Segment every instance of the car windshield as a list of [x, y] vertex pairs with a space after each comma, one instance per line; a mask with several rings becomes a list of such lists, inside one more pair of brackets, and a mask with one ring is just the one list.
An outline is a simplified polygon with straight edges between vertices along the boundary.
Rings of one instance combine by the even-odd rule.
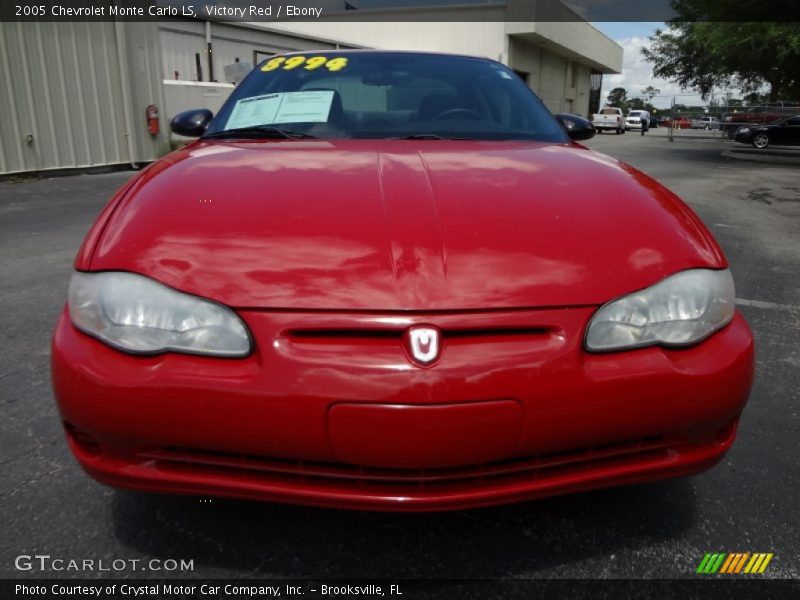
[[265, 137], [374, 139], [387, 138], [507, 140], [569, 141], [565, 132], [539, 99], [513, 71], [499, 63], [485, 59], [457, 56], [392, 52], [311, 52], [300, 55], [276, 56], [261, 63], [237, 87], [208, 127], [205, 137], [236, 137], [237, 131], [250, 137], [262, 132]]

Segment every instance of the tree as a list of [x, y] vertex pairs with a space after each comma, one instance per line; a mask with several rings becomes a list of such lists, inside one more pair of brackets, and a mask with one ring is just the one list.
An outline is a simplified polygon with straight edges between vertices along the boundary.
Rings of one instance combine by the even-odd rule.
[[634, 110], [646, 110], [645, 106], [646, 106], [645, 102], [641, 98], [635, 97], [628, 102], [629, 109]]
[[641, 98], [635, 97], [630, 99], [627, 103], [629, 110], [645, 110], [651, 113], [656, 112], [655, 108], [650, 102], [646, 102]]
[[677, 16], [669, 22], [667, 31], [658, 30], [651, 38], [651, 47], [642, 49], [643, 56], [652, 63], [654, 76], [677, 82], [683, 89], [692, 88], [705, 99], [710, 96], [714, 87], [733, 87], [747, 94], [757, 92], [765, 86], [769, 86], [769, 99], [773, 101], [781, 98], [794, 99], [800, 96], [800, 21], [787, 18], [798, 10], [791, 0], [775, 0], [769, 3], [758, 0], [672, 0], [671, 5]]
[[756, 92], [754, 92], [749, 94], [745, 95], [743, 103], [750, 106], [756, 106], [764, 103], [765, 102], [769, 101], [769, 95], [763, 94]]
[[626, 89], [621, 87], [617, 87], [612, 89], [609, 93], [607, 97], [607, 102], [609, 106], [622, 107], [627, 105], [627, 93]]
[[652, 99], [660, 94], [661, 90], [650, 85], [645, 88], [641, 92], [642, 97], [647, 98], [648, 102], [652, 102]]

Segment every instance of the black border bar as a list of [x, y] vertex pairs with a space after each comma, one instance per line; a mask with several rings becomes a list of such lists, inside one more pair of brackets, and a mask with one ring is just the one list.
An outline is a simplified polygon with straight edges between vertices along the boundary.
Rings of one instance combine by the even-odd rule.
[[[594, 580], [560, 579], [440, 580], [386, 580], [206, 579], [3, 579], [0, 585], [1, 599], [80, 600], [94, 599], [111, 600], [263, 600], [274, 598], [305, 600], [356, 598], [360, 600], [425, 600], [440, 598], [456, 600], [522, 598], [569, 598], [660, 599], [703, 600], [751, 598], [762, 600], [800, 598], [800, 581], [787, 579], [772, 580], [759, 577], [698, 576], [692, 579], [616, 579]], [[267, 587], [280, 589], [280, 596], [258, 590]]]
[[[344, 21], [499, 22], [574, 22], [578, 21], [611, 22], [665, 22], [677, 16], [672, 6], [684, 0], [3, 0], [0, 4], [0, 21], [45, 22], [74, 21], [157, 21], [176, 17], [206, 20], [249, 22], [301, 21]], [[795, 0], [776, 0], [763, 4], [764, 0], [740, 0], [732, 10], [729, 3], [718, 3], [711, 0], [695, 0], [704, 6], [697, 20], [720, 21], [800, 21], [800, 3]]]

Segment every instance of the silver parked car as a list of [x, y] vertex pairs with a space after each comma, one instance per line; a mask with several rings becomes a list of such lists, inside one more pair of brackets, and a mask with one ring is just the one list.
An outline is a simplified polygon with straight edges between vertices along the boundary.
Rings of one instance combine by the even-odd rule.
[[707, 116], [692, 120], [692, 129], [716, 130], [720, 129], [720, 122], [717, 117], [710, 116]]

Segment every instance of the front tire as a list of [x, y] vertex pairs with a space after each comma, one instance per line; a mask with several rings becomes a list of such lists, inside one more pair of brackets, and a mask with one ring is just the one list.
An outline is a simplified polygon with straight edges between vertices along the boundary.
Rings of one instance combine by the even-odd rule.
[[754, 147], [758, 149], [764, 149], [768, 147], [770, 143], [769, 136], [765, 133], [758, 133], [753, 136], [752, 142], [751, 142]]

